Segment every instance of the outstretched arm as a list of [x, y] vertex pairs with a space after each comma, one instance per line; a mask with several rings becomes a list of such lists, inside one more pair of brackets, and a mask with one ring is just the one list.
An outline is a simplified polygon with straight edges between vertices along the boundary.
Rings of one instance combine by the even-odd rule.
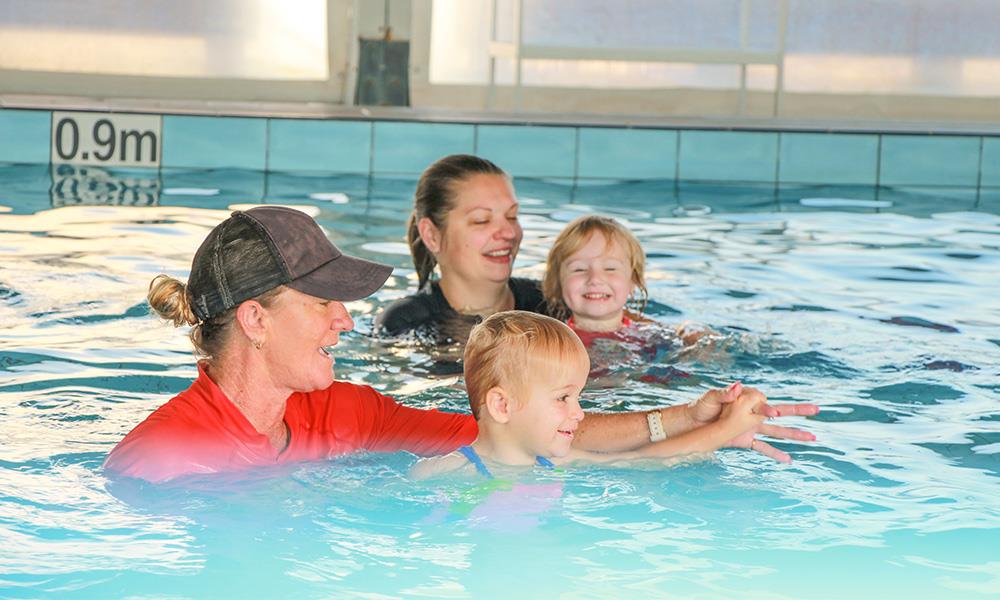
[[720, 418], [713, 422], [655, 443], [650, 443], [634, 451], [602, 453], [584, 451], [576, 449], [566, 458], [566, 462], [602, 463], [617, 462], [627, 462], [653, 458], [681, 460], [698, 455], [707, 455], [724, 446], [731, 440], [745, 433], [754, 431], [764, 420], [766, 400], [762, 394], [741, 393], [739, 387], [732, 387], [726, 393], [737, 397], [727, 405]]
[[[634, 450], [650, 444], [650, 434], [647, 416], [650, 411], [623, 413], [588, 413], [577, 431], [573, 446], [581, 450], [601, 452], [622, 452]], [[724, 390], [710, 390], [692, 405], [678, 405], [659, 409], [664, 430], [669, 439], [716, 420], [721, 413], [723, 405], [736, 399], [741, 391], [739, 384], [735, 384]], [[696, 412], [691, 408], [700, 404], [707, 404], [711, 409]], [[713, 418], [707, 418], [710, 411]]]
[[[576, 449], [597, 452], [625, 452], [635, 450], [650, 444], [647, 412], [626, 413], [587, 413], [578, 430], [573, 444]], [[743, 394], [754, 394], [766, 401], [766, 396], [754, 388], [744, 387], [737, 383], [725, 389], [710, 390], [693, 403], [668, 407], [659, 409], [664, 429], [669, 439], [717, 421], [725, 405]], [[790, 439], [800, 441], [810, 441], [816, 439], [812, 434], [795, 428], [783, 427], [762, 423], [751, 431], [729, 440], [725, 445], [733, 447], [746, 447], [782, 462], [789, 462], [788, 455], [759, 440], [754, 441], [757, 433], [780, 439]], [[768, 418], [816, 415], [819, 411], [818, 405], [803, 404], [762, 405], [760, 409], [762, 415]]]

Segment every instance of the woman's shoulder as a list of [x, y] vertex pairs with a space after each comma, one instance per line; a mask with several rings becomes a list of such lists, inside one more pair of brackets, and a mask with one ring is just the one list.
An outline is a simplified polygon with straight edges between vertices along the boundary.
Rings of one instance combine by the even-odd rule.
[[515, 305], [516, 309], [546, 314], [545, 307], [545, 302], [541, 287], [541, 282], [537, 280], [526, 278], [511, 278], [509, 281], [509, 286], [514, 295]]
[[399, 335], [417, 328], [425, 324], [439, 319], [441, 314], [450, 309], [440, 293], [436, 293], [436, 283], [431, 283], [415, 293], [398, 299], [385, 307], [375, 320], [375, 329], [377, 333], [392, 336]]

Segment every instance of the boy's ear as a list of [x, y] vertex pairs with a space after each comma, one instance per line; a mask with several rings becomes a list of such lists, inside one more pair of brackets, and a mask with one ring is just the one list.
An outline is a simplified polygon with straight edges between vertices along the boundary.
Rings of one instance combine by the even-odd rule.
[[487, 391], [485, 399], [485, 407], [493, 420], [499, 423], [505, 423], [509, 422], [512, 405], [510, 396], [502, 387], [496, 386]]
[[431, 253], [436, 254], [440, 251], [441, 239], [441, 233], [438, 227], [427, 217], [423, 217], [418, 222], [418, 230], [421, 240]]

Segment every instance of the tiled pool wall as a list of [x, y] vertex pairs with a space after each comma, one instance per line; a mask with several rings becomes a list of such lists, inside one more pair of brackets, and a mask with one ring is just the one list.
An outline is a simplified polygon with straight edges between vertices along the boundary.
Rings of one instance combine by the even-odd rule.
[[[662, 179], [696, 182], [742, 182], [762, 184], [806, 184], [873, 187], [926, 186], [973, 189], [994, 196], [1000, 188], [1000, 135], [923, 135], [917, 134], [604, 127], [524, 124], [479, 124], [370, 120], [341, 120], [163, 115], [161, 139], [161, 169], [243, 169], [272, 172], [313, 173], [350, 173], [383, 176], [416, 176], [435, 159], [450, 153], [473, 153], [493, 160], [515, 177], [584, 180], [627, 180]], [[46, 110], [0, 109], [0, 163], [43, 164], [49, 163], [51, 112]]]

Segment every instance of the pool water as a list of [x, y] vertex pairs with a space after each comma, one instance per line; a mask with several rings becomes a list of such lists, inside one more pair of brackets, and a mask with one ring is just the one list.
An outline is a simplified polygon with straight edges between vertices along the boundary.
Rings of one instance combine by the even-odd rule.
[[516, 272], [539, 278], [548, 244], [568, 219], [597, 210], [627, 222], [647, 250], [651, 316], [667, 324], [689, 321], [720, 333], [712, 346], [660, 358], [688, 376], [649, 381], [647, 364], [617, 369], [585, 393], [586, 408], [626, 411], [692, 400], [708, 387], [738, 379], [767, 391], [773, 401], [807, 401], [822, 405], [820, 416], [788, 420], [818, 435], [817, 443], [776, 443], [796, 460], [787, 467], [743, 451], [722, 451], [711, 461], [667, 469], [579, 468], [530, 472], [492, 486], [478, 480], [414, 483], [405, 478], [413, 456], [363, 454], [255, 473], [252, 478], [207, 478], [181, 490], [107, 479], [99, 469], [106, 454], [129, 429], [195, 378], [194, 360], [184, 333], [149, 317], [143, 298], [150, 278], [162, 272], [185, 278], [192, 254], [209, 229], [238, 204], [267, 202], [309, 209], [343, 250], [396, 265], [396, 273], [375, 297], [350, 304], [358, 325], [336, 348], [338, 377], [373, 385], [415, 406], [465, 410], [467, 402], [455, 377], [435, 373], [442, 354], [415, 344], [390, 344], [370, 337], [372, 315], [416, 285], [402, 238], [414, 181], [352, 175], [298, 176], [229, 171], [141, 173], [73, 172], [10, 166], [0, 171], [0, 446], [0, 596], [90, 598], [340, 597], [831, 598], [985, 598], [1000, 595], [1000, 218], [979, 190], [810, 188], [645, 182], [517, 181], [526, 233]]

